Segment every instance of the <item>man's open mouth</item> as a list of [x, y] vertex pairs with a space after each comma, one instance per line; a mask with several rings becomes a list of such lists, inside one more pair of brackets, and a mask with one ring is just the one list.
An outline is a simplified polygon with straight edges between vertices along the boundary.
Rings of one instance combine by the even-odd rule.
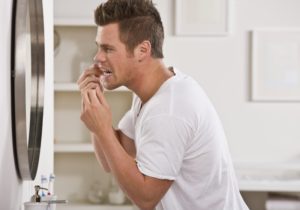
[[104, 76], [108, 76], [112, 74], [112, 71], [108, 69], [101, 68], [102, 72], [103, 77]]

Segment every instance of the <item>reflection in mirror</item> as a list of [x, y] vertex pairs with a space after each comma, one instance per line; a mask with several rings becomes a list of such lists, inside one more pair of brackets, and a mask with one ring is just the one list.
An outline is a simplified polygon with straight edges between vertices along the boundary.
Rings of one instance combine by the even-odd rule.
[[44, 91], [44, 73], [45, 65], [44, 56], [44, 31], [42, 5], [42, 0], [14, 0], [12, 36], [12, 84], [12, 114], [14, 149], [17, 170], [20, 178], [24, 180], [32, 180], [35, 178], [38, 166], [40, 151], [42, 132], [43, 113]]

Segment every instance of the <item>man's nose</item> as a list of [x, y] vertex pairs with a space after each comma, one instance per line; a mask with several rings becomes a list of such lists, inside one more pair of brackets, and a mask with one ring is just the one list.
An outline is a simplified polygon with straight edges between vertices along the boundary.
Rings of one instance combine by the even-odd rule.
[[99, 49], [94, 57], [94, 62], [98, 62], [102, 63], [106, 61], [106, 56], [104, 52], [102, 51], [104, 50]]

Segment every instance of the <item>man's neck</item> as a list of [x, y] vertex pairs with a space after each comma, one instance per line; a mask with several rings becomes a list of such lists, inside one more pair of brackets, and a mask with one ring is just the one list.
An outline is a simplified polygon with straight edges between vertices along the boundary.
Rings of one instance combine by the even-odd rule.
[[165, 81], [174, 75], [174, 73], [165, 66], [162, 61], [157, 61], [148, 66], [146, 65], [141, 69], [138, 75], [131, 87], [127, 87], [130, 89], [137, 94], [137, 95], [141, 100], [143, 104], [147, 102], [158, 90]]

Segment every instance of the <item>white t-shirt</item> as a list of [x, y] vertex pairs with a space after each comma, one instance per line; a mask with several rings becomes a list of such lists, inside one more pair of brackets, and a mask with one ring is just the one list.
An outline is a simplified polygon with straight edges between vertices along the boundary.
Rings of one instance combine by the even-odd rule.
[[243, 200], [239, 191], [230, 156], [227, 147], [226, 138], [221, 124], [216, 112], [211, 103], [197, 82], [190, 77], [174, 69], [176, 75], [166, 80], [152, 98], [141, 107], [141, 101], [135, 94], [132, 106], [119, 123], [119, 129], [126, 135], [134, 140], [137, 152], [136, 159], [138, 167], [142, 174], [160, 179], [174, 180], [170, 188], [158, 204], [155, 210], [244, 210], [248, 209]]

